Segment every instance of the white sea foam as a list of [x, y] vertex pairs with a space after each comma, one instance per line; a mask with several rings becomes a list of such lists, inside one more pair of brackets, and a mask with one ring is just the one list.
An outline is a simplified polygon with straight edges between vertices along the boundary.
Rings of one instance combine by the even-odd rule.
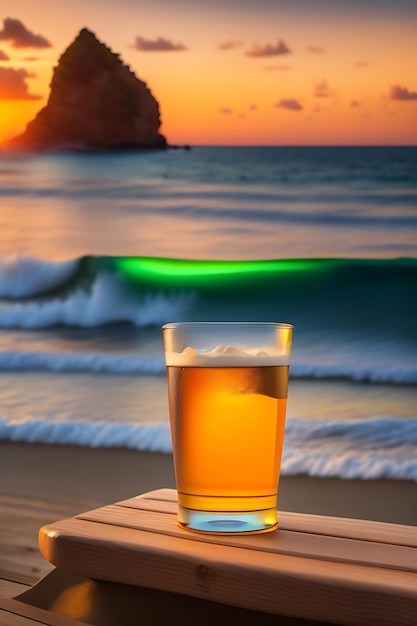
[[[398, 418], [380, 417], [342, 422], [288, 418], [286, 428], [282, 464], [282, 475], [306, 474], [311, 476], [368, 479], [385, 478], [417, 481], [417, 418], [402, 419]], [[50, 444], [79, 445], [99, 448], [118, 447], [147, 451], [170, 453], [172, 448], [168, 423], [154, 424], [121, 424], [97, 422], [82, 422], [39, 420], [29, 420], [22, 422], [9, 422], [0, 417], [0, 440]]]
[[[290, 377], [306, 379], [343, 379], [358, 382], [383, 383], [390, 384], [417, 384], [417, 366], [413, 365], [402, 366], [396, 365], [380, 365], [376, 362], [365, 366], [345, 364], [346, 365], [334, 364], [325, 365], [321, 364], [296, 362], [291, 365]], [[374, 355], [376, 361], [378, 355]]]
[[[143, 373], [160, 374], [165, 373], [164, 356], [137, 355], [97, 352], [70, 352], [66, 353], [16, 350], [2, 350], [0, 354], [0, 371], [20, 371], [40, 370], [56, 372], [73, 372], [112, 373], [122, 375], [139, 374]], [[341, 379], [367, 383], [380, 383], [398, 385], [417, 384], [417, 366], [383, 366], [375, 365], [364, 367], [356, 366], [322, 365], [293, 362], [290, 368], [290, 379], [317, 379], [328, 380]], [[284, 357], [260, 356], [217, 356], [193, 353], [191, 361], [195, 366], [218, 366], [267, 365], [288, 364]], [[179, 353], [172, 353], [167, 356], [169, 364], [181, 367], [185, 364]]]
[[0, 309], [0, 328], [12, 328], [39, 329], [61, 324], [82, 327], [93, 327], [116, 322], [130, 322], [139, 327], [155, 324], [161, 324], [167, 319], [182, 315], [194, 296], [190, 294], [147, 294], [143, 296], [129, 292], [116, 275], [110, 274], [100, 274], [96, 279], [89, 290], [79, 288], [64, 299], [57, 298], [40, 302], [36, 301], [22, 302], [4, 305]]
[[88, 353], [66, 353], [44, 352], [4, 351], [0, 351], [0, 371], [20, 371], [43, 370], [55, 372], [78, 372], [109, 373], [125, 375], [142, 373], [158, 374], [166, 372], [163, 357], [143, 356], [134, 356], [122, 354]]
[[234, 345], [218, 345], [214, 349], [207, 351], [199, 351], [189, 345], [181, 352], [166, 351], [165, 356], [166, 366], [187, 367], [257, 367], [266, 366], [289, 365], [290, 359], [290, 355], [269, 346], [265, 347], [258, 347], [244, 348]]
[[0, 440], [16, 441], [34, 443], [77, 445], [98, 448], [120, 447], [145, 451], [168, 453], [172, 451], [170, 432], [168, 424], [121, 424], [97, 422], [83, 422], [36, 420], [30, 420], [23, 422], [9, 423], [0, 417]]
[[15, 255], [8, 257], [0, 257], [0, 297], [7, 298], [13, 298], [28, 297], [43, 292], [47, 291], [61, 284], [70, 278], [74, 272], [77, 265], [78, 261], [74, 260], [58, 263], [37, 260], [32, 258], [21, 255]]
[[282, 464], [282, 472], [286, 475], [307, 474], [313, 476], [331, 476], [352, 479], [356, 478], [365, 479], [383, 478], [417, 480], [417, 418], [397, 419], [386, 417], [377, 417], [368, 419], [339, 422], [315, 420], [287, 419]]

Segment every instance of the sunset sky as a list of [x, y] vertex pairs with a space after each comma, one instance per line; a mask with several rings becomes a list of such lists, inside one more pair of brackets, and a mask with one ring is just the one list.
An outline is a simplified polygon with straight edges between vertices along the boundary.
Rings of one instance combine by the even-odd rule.
[[417, 0], [73, 0], [66, 2], [51, 0], [0, 0], [0, 137], [4, 140], [21, 133], [26, 125], [47, 102], [53, 69], [62, 54], [83, 27], [89, 28], [128, 65], [148, 86], [160, 104], [162, 131], [170, 144], [213, 145], [417, 145]]

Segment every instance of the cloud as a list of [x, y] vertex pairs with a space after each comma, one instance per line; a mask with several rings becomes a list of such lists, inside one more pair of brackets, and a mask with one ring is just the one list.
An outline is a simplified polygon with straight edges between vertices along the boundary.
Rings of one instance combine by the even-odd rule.
[[392, 100], [405, 101], [413, 101], [417, 100], [417, 92], [409, 91], [407, 87], [404, 87], [399, 85], [391, 86], [389, 98]]
[[133, 47], [137, 50], [146, 52], [163, 51], [182, 51], [187, 50], [186, 46], [181, 43], [174, 43], [173, 41], [160, 37], [153, 40], [148, 39], [138, 36], [135, 41]]
[[275, 107], [280, 108], [282, 108], [294, 111], [301, 111], [303, 108], [299, 101], [293, 98], [289, 98], [287, 99], [281, 99], [275, 106]]
[[224, 107], [220, 109], [220, 113], [225, 114], [227, 115], [232, 114], [233, 110], [232, 109], [227, 107]]
[[258, 109], [258, 105], [257, 104], [253, 104], [248, 107], [249, 112], [250, 111], [256, 111]]
[[28, 87], [25, 81], [28, 78], [34, 77], [34, 74], [30, 74], [24, 69], [2, 68], [0, 66], [0, 100], [38, 100], [42, 98], [42, 95], [30, 94], [28, 91]]
[[354, 66], [358, 68], [364, 68], [369, 66], [369, 63], [367, 61], [361, 60], [356, 62], [355, 62]]
[[316, 84], [314, 92], [314, 96], [320, 98], [327, 98], [332, 96], [333, 95], [331, 90], [326, 80], [322, 80]]
[[362, 106], [361, 102], [355, 99], [350, 102], [350, 107], [355, 108]]
[[6, 18], [3, 22], [3, 30], [0, 31], [0, 41], [9, 41], [14, 48], [24, 48], [28, 47], [41, 48], [48, 48], [52, 46], [46, 38], [41, 35], [37, 35], [28, 30], [20, 20], [11, 18]]
[[291, 53], [291, 51], [281, 38], [276, 44], [264, 44], [266, 45], [253, 44], [251, 48], [245, 52], [246, 55], [252, 57], [265, 57], [282, 55]]
[[218, 49], [221, 50], [229, 50], [240, 46], [243, 44], [239, 41], [238, 41], [228, 40], [230, 41], [226, 41], [218, 45]]
[[0, 49], [0, 61], [6, 61], [10, 60], [10, 58], [4, 51]]
[[290, 69], [290, 66], [286, 65], [267, 65], [269, 66], [264, 66], [264, 68], [263, 69], [267, 71], [286, 71]]
[[320, 46], [314, 45], [310, 45], [308, 46], [307, 47], [307, 51], [312, 53], [319, 54], [323, 53], [326, 51]]

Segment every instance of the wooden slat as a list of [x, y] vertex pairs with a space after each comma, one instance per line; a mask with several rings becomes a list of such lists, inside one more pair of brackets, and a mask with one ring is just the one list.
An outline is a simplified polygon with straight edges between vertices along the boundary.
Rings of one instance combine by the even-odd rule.
[[[208, 545], [204, 542], [191, 540], [187, 537], [182, 538], [125, 527], [122, 527], [73, 518], [41, 528], [39, 540], [41, 551], [45, 558], [55, 565], [83, 577], [89, 577], [85, 570], [89, 565], [83, 551], [77, 556], [71, 553], [71, 544], [81, 545], [93, 555], [96, 549], [105, 555], [106, 567], [107, 561], [106, 550], [113, 555], [119, 550], [137, 553], [142, 551], [151, 553], [155, 548], [159, 553], [166, 551], [166, 558], [187, 555], [223, 555], [226, 561], [230, 558], [235, 562], [239, 561], [246, 567], [263, 568], [280, 573], [289, 571], [310, 576], [316, 573], [319, 577], [334, 576], [337, 571], [343, 577], [352, 575], [351, 582], [361, 584], [372, 571], [375, 576], [371, 583], [398, 581], [408, 589], [408, 581], [414, 585], [417, 581], [416, 574], [397, 569], [379, 568], [364, 564], [359, 568], [355, 563], [309, 559], [301, 555], [295, 556], [266, 551], [249, 550], [241, 547], [233, 547], [216, 542]], [[123, 581], [119, 581], [112, 574], [111, 562], [108, 570], [102, 570], [98, 578], [131, 584], [136, 584], [136, 570], [130, 573], [126, 569]], [[66, 567], [66, 558], [72, 564], [71, 569]]]
[[42, 624], [48, 626], [85, 626], [85, 623], [73, 619], [69, 617], [61, 615], [36, 607], [27, 604], [14, 599], [2, 599], [0, 602], [0, 620], [3, 619], [6, 621], [0, 623], [6, 626], [29, 626]]
[[[6, 569], [0, 568], [0, 581], [4, 580], [8, 580], [24, 585], [29, 586], [33, 584], [37, 580], [39, 580], [39, 576], [31, 575], [25, 574], [27, 573], [15, 572], [10, 566]], [[52, 569], [48, 563], [48, 570]]]
[[398, 626], [413, 625], [417, 608], [416, 575], [401, 571], [316, 560], [219, 545], [211, 545], [201, 542], [77, 519], [71, 519], [41, 529], [40, 544], [42, 554], [59, 568], [89, 578], [102, 579], [189, 595], [240, 607], [307, 619], [313, 619], [355, 626], [388, 624]]
[[[290, 530], [346, 538], [408, 546], [417, 547], [417, 527], [382, 522], [296, 513], [281, 511], [279, 515], [279, 530]], [[176, 491], [171, 489], [160, 489], [130, 499], [117, 502], [119, 506], [177, 514], [177, 500]], [[157, 496], [161, 491], [161, 497]]]
[[417, 547], [417, 527], [374, 521], [306, 514], [302, 514], [287, 512], [282, 512], [280, 515], [280, 527], [283, 529], [287, 528], [299, 532], [311, 532], [328, 536], [336, 536], [362, 540], [363, 541], [374, 541], [402, 546]]
[[288, 616], [355, 626], [414, 626], [417, 612], [417, 571], [416, 528], [395, 525], [307, 515], [281, 514], [279, 531], [260, 535], [236, 536], [198, 534], [179, 528], [176, 523], [176, 492], [172, 490], [158, 490], [43, 527], [39, 534], [39, 546], [44, 557], [59, 568], [82, 577], [104, 580], [191, 596], [247, 609]]
[[139, 495], [131, 500], [142, 499], [152, 499], [160, 501], [177, 502], [177, 494], [176, 490], [167, 488], [160, 488], [162, 489], [153, 490]]
[[[168, 514], [175, 515], [176, 517], [178, 510], [178, 506], [177, 502], [161, 501], [155, 499], [137, 498], [133, 498], [127, 500], [121, 501], [116, 503], [116, 506], [122, 507], [130, 509], [141, 510], [145, 510]], [[76, 517], [82, 516], [81, 514]]]
[[17, 595], [27, 590], [29, 586], [13, 580], [7, 579], [2, 578], [0, 574], [0, 598], [12, 597]]
[[10, 612], [5, 610], [0, 609], [0, 626], [35, 626], [41, 624], [38, 620], [33, 620]]
[[[33, 584], [51, 570], [51, 566], [43, 559], [39, 553], [37, 538], [39, 528], [47, 523], [74, 515], [81, 510], [74, 505], [54, 504], [37, 499], [23, 498], [2, 493], [0, 497], [0, 578], [6, 578], [24, 583]], [[0, 483], [3, 478], [5, 488], [10, 472], [3, 475], [0, 474]], [[3, 491], [7, 491], [6, 487]]]
[[264, 552], [269, 552], [279, 555], [283, 554], [321, 560], [332, 560], [338, 562], [345, 562], [417, 572], [417, 550], [407, 547], [367, 541], [363, 541], [283, 530], [279, 532], [262, 535], [234, 536], [216, 536], [204, 534], [192, 533], [177, 526], [173, 515], [168, 515], [146, 510], [138, 510], [111, 505], [76, 517], [85, 520], [161, 534], [193, 541], [237, 547]]

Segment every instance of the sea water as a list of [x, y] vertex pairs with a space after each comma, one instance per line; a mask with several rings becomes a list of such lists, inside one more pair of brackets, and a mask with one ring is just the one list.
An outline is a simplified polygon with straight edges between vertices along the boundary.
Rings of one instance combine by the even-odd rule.
[[0, 438], [51, 443], [130, 447], [167, 452], [171, 451], [161, 327], [166, 322], [194, 320], [290, 322], [295, 325], [282, 472], [287, 474], [308, 473], [323, 476], [417, 478], [417, 333], [415, 319], [417, 298], [417, 148], [213, 148], [203, 147], [185, 151], [27, 155], [0, 155]]

